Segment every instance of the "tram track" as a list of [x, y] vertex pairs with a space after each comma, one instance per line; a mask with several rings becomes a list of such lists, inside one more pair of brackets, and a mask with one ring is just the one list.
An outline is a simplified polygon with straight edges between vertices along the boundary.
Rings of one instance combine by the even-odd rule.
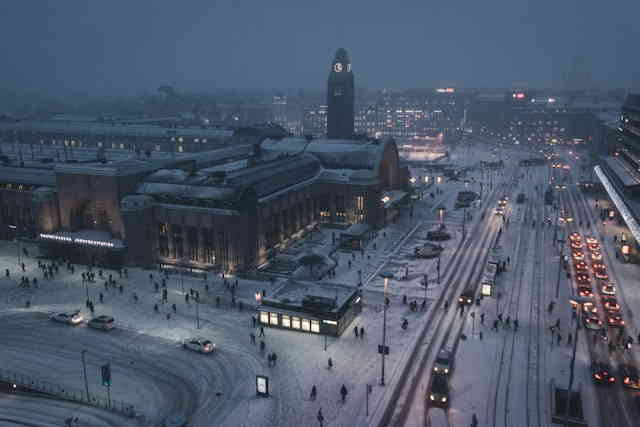
[[[430, 370], [424, 371], [435, 356], [436, 352], [448, 338], [453, 328], [447, 328], [444, 332], [442, 327], [448, 319], [451, 325], [456, 321], [457, 313], [452, 304], [444, 311], [439, 308], [442, 301], [455, 301], [458, 295], [480, 274], [488, 256], [487, 243], [491, 243], [497, 233], [493, 227], [484, 227], [479, 237], [469, 237], [460, 243], [447, 264], [445, 272], [441, 280], [449, 286], [443, 290], [435, 304], [429, 324], [433, 325], [426, 334], [426, 325], [424, 334], [416, 348], [423, 352], [419, 362], [411, 370], [410, 375], [412, 380], [406, 381], [398, 395], [413, 396], [409, 401], [390, 410], [395, 405], [389, 404], [386, 409], [392, 414], [384, 417], [380, 425], [386, 425], [401, 426], [406, 424], [411, 407], [422, 407], [420, 400], [426, 398], [420, 393], [416, 393], [419, 383], [428, 384], [430, 379]], [[497, 184], [486, 199], [485, 210], [497, 201], [499, 191], [502, 191], [502, 185]], [[495, 220], [490, 215], [489, 219], [478, 220], [469, 232], [468, 236], [475, 236], [474, 231], [482, 225]], [[458, 268], [450, 274], [452, 267], [461, 265], [462, 254], [471, 253], [475, 253], [473, 258], [462, 264], [462, 268]], [[423, 412], [423, 424], [428, 426], [428, 407]], [[462, 321], [460, 326], [455, 335], [459, 338], [463, 325]], [[515, 175], [516, 171], [514, 168], [509, 175], [512, 180]]]
[[[499, 425], [502, 417], [504, 426], [510, 426], [510, 395], [516, 343], [518, 334], [512, 333], [509, 326], [509, 331], [505, 333], [502, 343], [499, 357], [494, 368], [496, 375], [495, 389], [492, 394], [492, 405], [487, 405], [487, 410], [491, 412], [486, 417], [494, 427]], [[514, 277], [518, 278], [516, 287], [510, 287], [505, 312], [509, 318], [519, 319], [520, 303], [524, 286], [529, 257], [528, 256], [532, 243], [527, 221], [523, 223], [517, 238], [516, 251]], [[523, 219], [529, 218], [535, 231], [536, 236], [533, 240], [538, 244], [541, 226], [540, 215], [535, 215], [536, 191], [533, 191], [533, 198], [529, 193], [529, 199], [522, 214]], [[502, 401], [503, 411], [498, 411], [500, 404], [500, 396], [504, 393]], [[527, 408], [527, 422], [528, 420], [529, 408]], [[529, 375], [527, 375], [527, 383], [529, 380]], [[534, 226], [532, 220], [536, 221]]]

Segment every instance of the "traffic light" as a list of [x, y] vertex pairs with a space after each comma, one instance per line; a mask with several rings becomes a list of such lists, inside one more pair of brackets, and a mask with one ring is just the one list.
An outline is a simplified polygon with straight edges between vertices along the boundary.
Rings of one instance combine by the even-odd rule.
[[108, 387], [112, 386], [111, 385], [111, 372], [110, 363], [101, 366], [102, 385]]

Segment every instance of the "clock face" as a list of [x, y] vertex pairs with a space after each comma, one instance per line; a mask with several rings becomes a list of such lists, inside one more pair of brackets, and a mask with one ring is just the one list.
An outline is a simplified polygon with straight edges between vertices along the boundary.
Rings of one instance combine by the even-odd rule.
[[338, 72], [342, 72], [343, 70], [343, 64], [339, 62], [338, 62], [334, 64], [334, 71]]

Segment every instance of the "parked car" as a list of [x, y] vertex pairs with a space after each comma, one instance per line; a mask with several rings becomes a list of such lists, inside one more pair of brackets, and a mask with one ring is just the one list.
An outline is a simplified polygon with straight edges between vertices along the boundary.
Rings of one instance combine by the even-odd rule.
[[96, 329], [105, 330], [110, 330], [115, 327], [114, 322], [114, 318], [110, 316], [103, 315], [92, 318], [88, 323], [88, 327]]
[[81, 323], [84, 319], [84, 315], [78, 310], [78, 311], [70, 313], [65, 313], [63, 312], [54, 314], [49, 318], [54, 321], [71, 325], [77, 325]]
[[450, 351], [445, 349], [441, 349], [436, 359], [434, 364], [433, 371], [437, 374], [441, 373], [447, 375], [449, 374], [452, 368], [452, 356]]
[[183, 348], [202, 353], [206, 354], [211, 353], [216, 350], [216, 345], [210, 340], [200, 337], [196, 337], [185, 340], [183, 343]]
[[590, 255], [591, 260], [594, 261], [600, 261], [602, 260], [602, 256], [600, 252], [598, 251], [592, 251]]

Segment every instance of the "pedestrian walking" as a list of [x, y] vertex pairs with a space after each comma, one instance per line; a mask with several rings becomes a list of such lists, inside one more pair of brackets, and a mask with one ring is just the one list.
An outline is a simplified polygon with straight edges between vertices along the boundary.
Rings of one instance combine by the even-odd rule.
[[255, 344], [256, 342], [256, 338], [255, 334], [251, 333], [250, 332], [250, 337], [252, 344]]
[[480, 324], [482, 325], [484, 324], [485, 314], [483, 313], [481, 313], [480, 318]]
[[322, 413], [322, 408], [321, 408], [318, 410], [317, 419], [320, 425], [320, 427], [324, 427], [323, 426], [324, 417]]
[[510, 328], [511, 324], [511, 321], [510, 316], [507, 316], [505, 323], [506, 324], [506, 328]]
[[189, 304], [189, 294], [185, 294], [185, 303], [188, 304]]
[[361, 340], [364, 339], [365, 333], [364, 327], [361, 327], [360, 330], [360, 338]]
[[342, 403], [345, 403], [346, 397], [348, 393], [346, 386], [343, 384], [340, 390], [341, 397], [342, 399]]
[[253, 315], [252, 318], [252, 323], [254, 329], [256, 326], [257, 320], [255, 315]]
[[503, 322], [503, 317], [502, 313], [499, 313], [497, 317], [500, 324], [501, 323]]
[[568, 333], [567, 342], [568, 345], [571, 345], [572, 343], [572, 334], [570, 333]]
[[514, 322], [514, 330], [517, 332], [519, 328], [519, 323], [518, 319], [515, 319]]
[[174, 313], [177, 313], [177, 308], [175, 303], [173, 304], [172, 305], [172, 309]]
[[444, 308], [445, 312], [447, 310], [449, 306], [449, 302], [448, 299], [445, 299], [444, 304]]
[[277, 361], [277, 356], [275, 352], [273, 352], [272, 355], [272, 363], [275, 368]]
[[154, 312], [157, 313], [159, 312], [159, 309], [157, 304], [154, 304]]
[[265, 337], [264, 328], [265, 327], [261, 326], [260, 329], [259, 337]]
[[265, 340], [261, 340], [260, 345], [260, 350], [262, 353], [265, 349], [266, 345], [264, 341]]
[[492, 328], [492, 330], [498, 331], [498, 320], [494, 320]]
[[329, 358], [328, 361], [328, 369], [332, 369], [333, 365], [333, 362], [331, 358]]
[[100, 303], [103, 303], [103, 299], [104, 297], [102, 293], [99, 293], [99, 299]]
[[358, 338], [358, 327], [356, 326], [354, 326], [354, 333], [356, 338]]
[[560, 345], [562, 340], [562, 334], [560, 333], [558, 333], [557, 338], [557, 344]]
[[310, 396], [310, 400], [315, 401], [317, 396], [317, 389], [315, 384], [313, 385], [312, 386]]

